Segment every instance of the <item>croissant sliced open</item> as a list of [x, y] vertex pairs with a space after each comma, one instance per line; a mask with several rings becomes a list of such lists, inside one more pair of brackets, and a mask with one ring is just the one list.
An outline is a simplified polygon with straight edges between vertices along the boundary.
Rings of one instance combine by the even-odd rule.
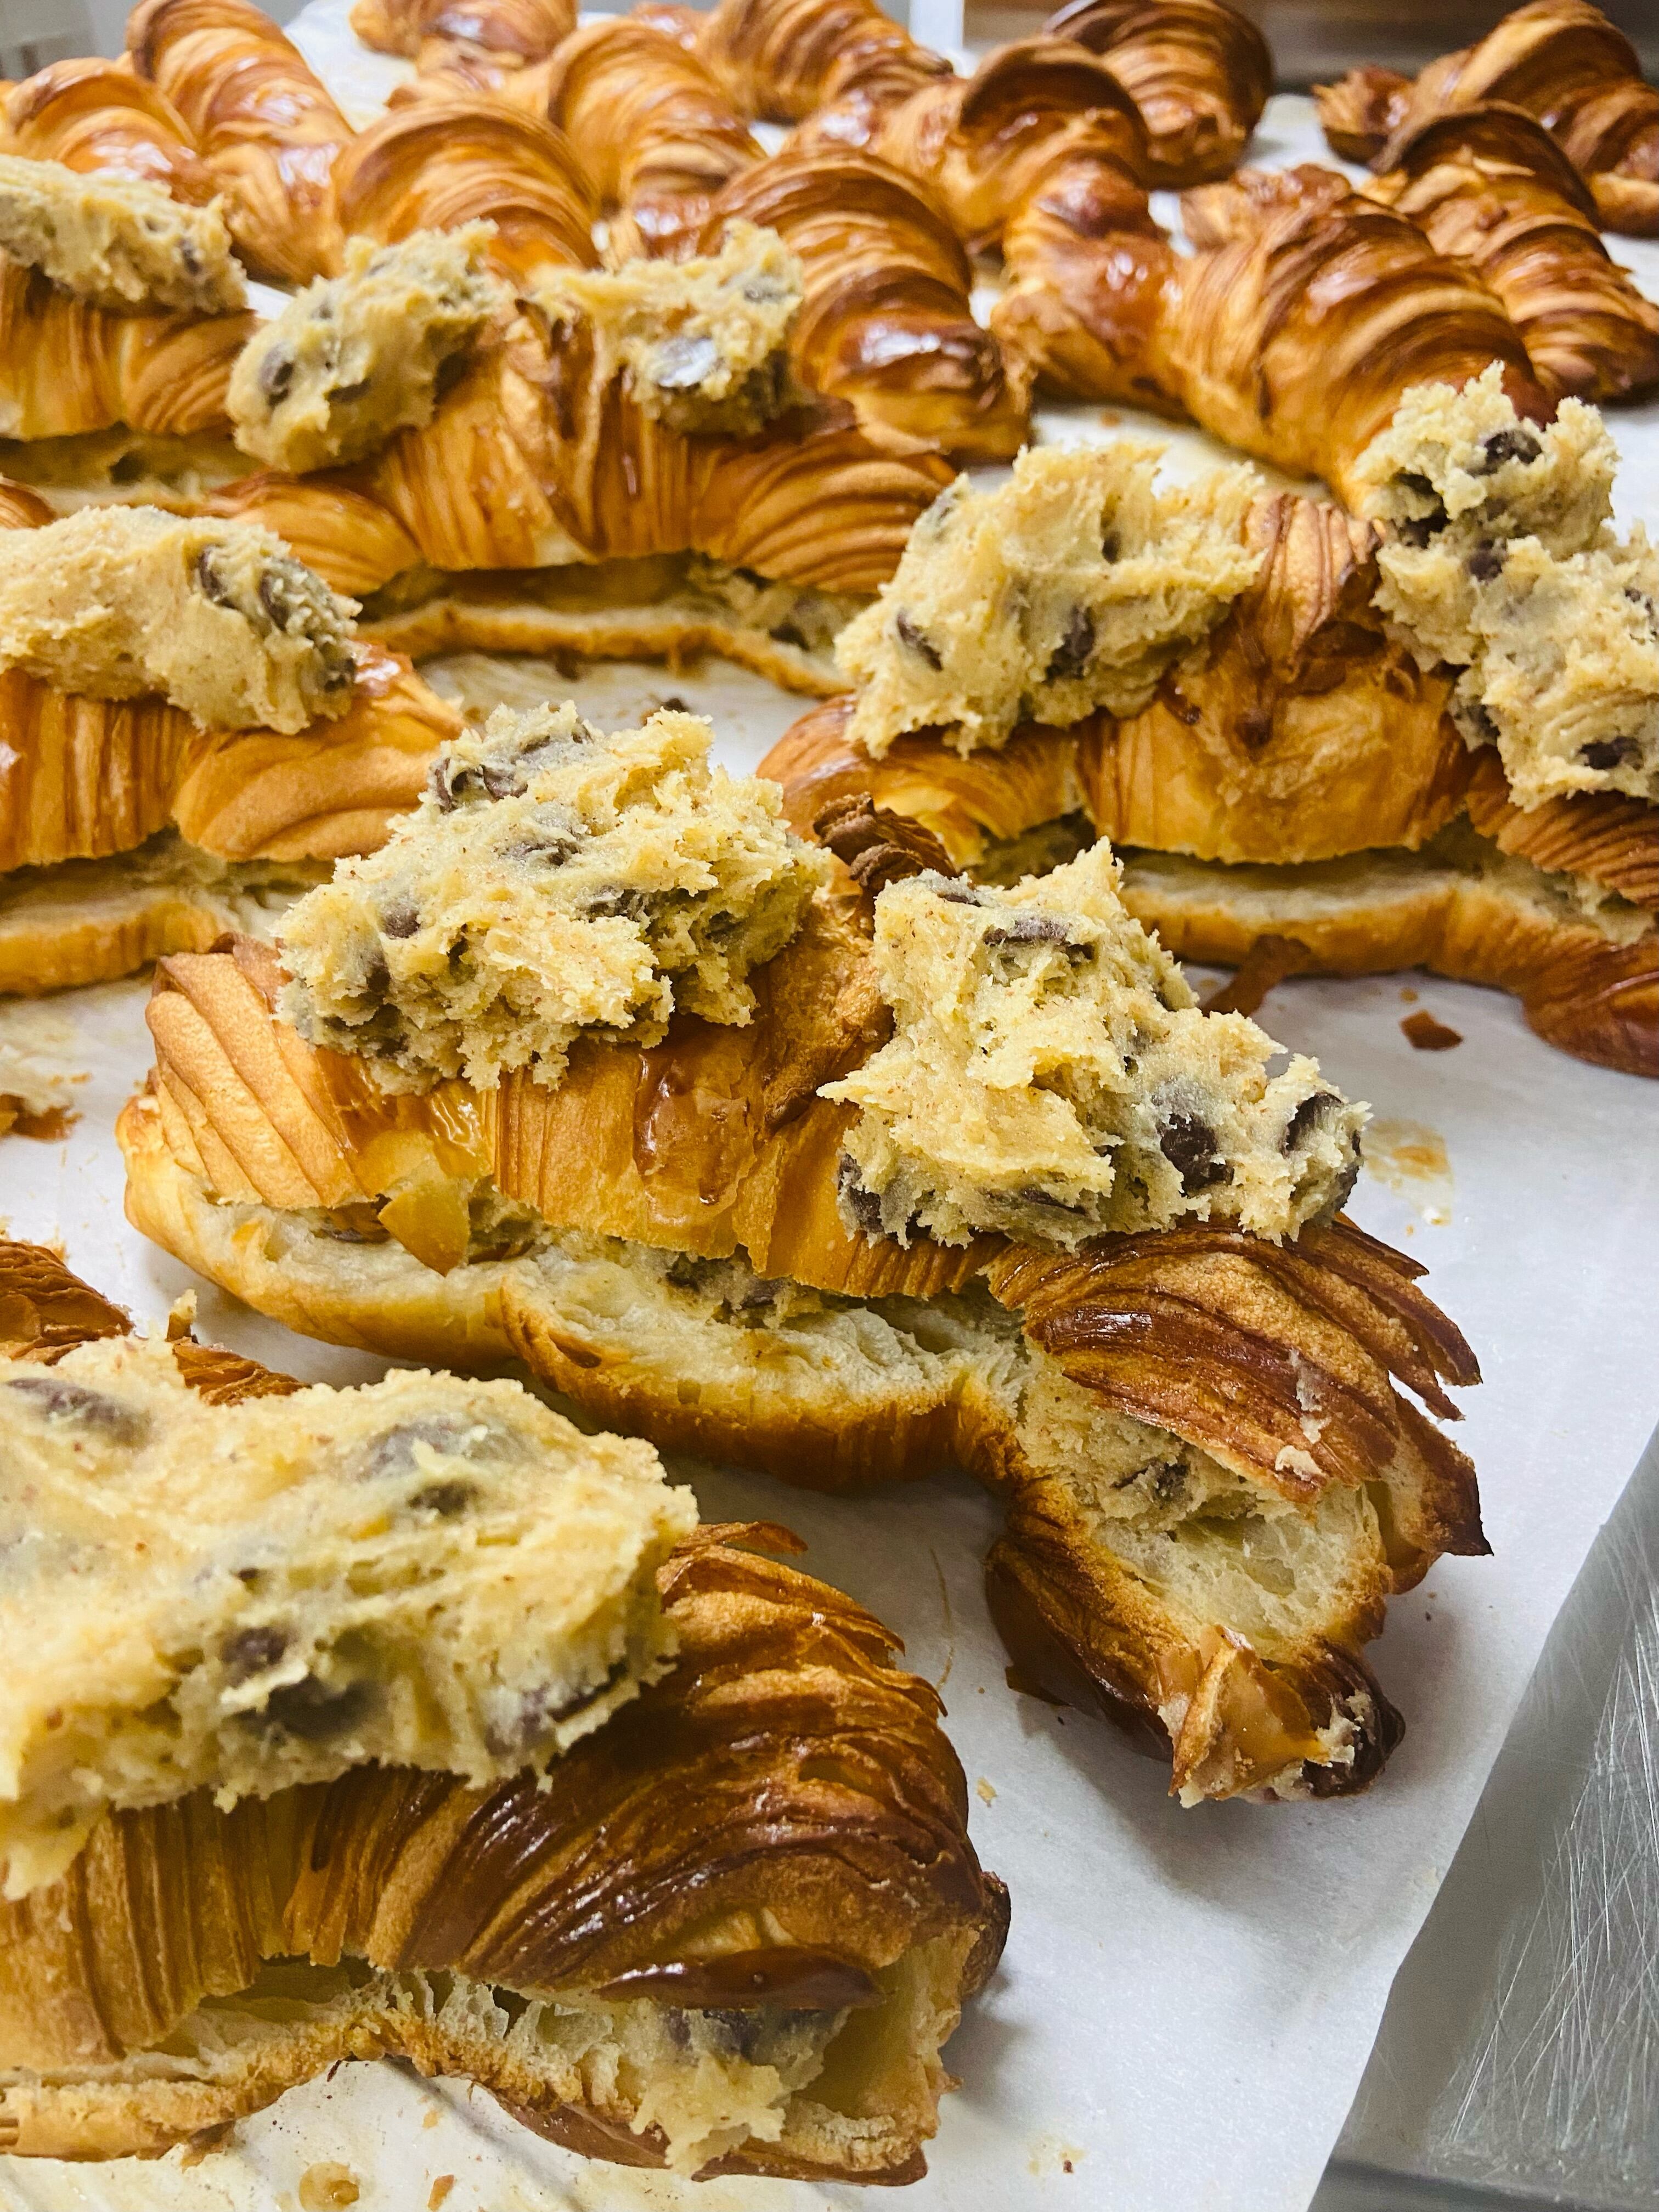
[[[659, 1570], [660, 1602], [678, 1647], [672, 1668], [556, 1761], [541, 1786], [533, 1772], [472, 1789], [453, 1776], [375, 1765], [220, 1809], [205, 1791], [103, 1819], [63, 1876], [0, 1910], [0, 2141], [14, 2154], [82, 2158], [155, 2154], [252, 2111], [343, 2058], [395, 2055], [487, 2087], [526, 2124], [585, 2154], [633, 2165], [862, 2180], [915, 2179], [948, 2078], [939, 2055], [965, 2002], [994, 1970], [1006, 1929], [1006, 1893], [980, 1869], [966, 1836], [966, 1789], [930, 1686], [894, 1668], [890, 1633], [839, 1593], [756, 1552], [794, 1547], [785, 1530], [741, 1526], [696, 1530]], [[41, 1247], [0, 1246], [0, 1334], [17, 1371], [46, 1378], [75, 1344], [120, 1334], [126, 1321]], [[185, 1384], [222, 1406], [298, 1386], [252, 1362], [182, 1341], [170, 1348]]]

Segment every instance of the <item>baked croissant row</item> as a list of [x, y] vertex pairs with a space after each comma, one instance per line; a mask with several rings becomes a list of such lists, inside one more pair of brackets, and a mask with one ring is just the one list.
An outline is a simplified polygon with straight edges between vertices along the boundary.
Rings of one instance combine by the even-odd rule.
[[141, 0], [127, 21], [127, 58], [137, 78], [155, 87], [180, 114], [212, 179], [227, 200], [227, 221], [252, 273], [279, 283], [302, 283], [337, 268], [343, 243], [331, 209], [330, 177], [334, 161], [353, 137], [349, 124], [292, 43], [252, 0]]
[[1395, 137], [1389, 167], [1365, 193], [1415, 221], [1437, 252], [1467, 262], [1498, 297], [1520, 332], [1539, 381], [1549, 394], [1614, 402], [1641, 397], [1659, 382], [1659, 310], [1610, 258], [1601, 239], [1595, 202], [1573, 165], [1542, 125], [1517, 108], [1487, 102], [1433, 118]]
[[[929, 1686], [893, 1667], [891, 1636], [839, 1592], [756, 1553], [797, 1548], [781, 1528], [704, 1527], [672, 1553], [658, 1580], [679, 1650], [673, 1669], [556, 1761], [550, 1772], [473, 1789], [452, 1776], [376, 1765], [220, 1811], [205, 1790], [155, 1808], [106, 1815], [62, 1878], [0, 1911], [0, 2143], [18, 2154], [93, 2158], [157, 2153], [255, 2109], [343, 2058], [393, 2055], [481, 2083], [528, 2125], [583, 2153], [629, 2164], [870, 2181], [916, 2179], [947, 2086], [939, 2050], [999, 1958], [1008, 1923], [1006, 1891], [980, 1869], [966, 1835], [966, 1788]], [[78, 1342], [124, 1332], [126, 1321], [41, 1247], [0, 1245], [0, 1334], [13, 1359], [52, 1366]], [[185, 1383], [221, 1404], [300, 1387], [286, 1376], [185, 1340], [172, 1348]], [[722, 2094], [698, 2094], [714, 2059]]]
[[721, 0], [713, 11], [696, 20], [697, 53], [744, 113], [775, 123], [798, 123], [825, 106], [840, 112], [846, 143], [863, 143], [871, 116], [929, 79], [951, 75], [949, 60], [922, 47], [873, 0]]
[[1334, 87], [1315, 88], [1326, 138], [1340, 155], [1385, 171], [1395, 167], [1398, 148], [1423, 125], [1441, 115], [1496, 101], [1526, 111], [1546, 127], [1583, 178], [1605, 228], [1639, 236], [1659, 235], [1659, 90], [1645, 83], [1630, 40], [1589, 0], [1528, 0], [1472, 47], [1444, 55], [1413, 80], [1377, 66], [1358, 69]]
[[568, 0], [355, 0], [349, 13], [351, 27], [368, 47], [414, 60], [421, 72], [465, 71], [477, 88], [502, 86], [517, 70], [542, 59], [575, 27], [576, 10]]
[[[301, 1331], [400, 1355], [485, 1367], [512, 1354], [601, 1420], [682, 1449], [836, 1491], [963, 1465], [1003, 1495], [1008, 1523], [989, 1567], [997, 1615], [1027, 1676], [1058, 1696], [1119, 1716], [1170, 1756], [1182, 1796], [1340, 1792], [1365, 1784], [1397, 1739], [1399, 1722], [1359, 1656], [1390, 1591], [1411, 1586], [1439, 1552], [1483, 1547], [1468, 1463], [1395, 1390], [1391, 1375], [1446, 1415], [1442, 1382], [1477, 1379], [1468, 1346], [1413, 1286], [1412, 1266], [1340, 1220], [1279, 1247], [1214, 1224], [1094, 1239], [1072, 1260], [982, 1236], [959, 1248], [854, 1233], [837, 1206], [840, 1156], [851, 1112], [816, 1095], [879, 1044], [885, 1020], [858, 920], [826, 905], [752, 983], [757, 1012], [744, 1030], [684, 1018], [653, 1050], [580, 1041], [556, 1089], [514, 1073], [489, 1093], [447, 1082], [424, 1097], [377, 1095], [354, 1062], [306, 1045], [271, 1012], [282, 979], [274, 956], [251, 944], [163, 966], [150, 1010], [156, 1073], [120, 1121], [133, 1223], [208, 1277]], [[1241, 1483], [1261, 1588], [1213, 1553], [1204, 1499]], [[1310, 1446], [1305, 1391], [1332, 1417]]]

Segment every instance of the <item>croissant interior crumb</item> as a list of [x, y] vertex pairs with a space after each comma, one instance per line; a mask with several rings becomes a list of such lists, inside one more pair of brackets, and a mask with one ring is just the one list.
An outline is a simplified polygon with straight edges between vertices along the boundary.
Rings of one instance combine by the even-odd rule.
[[1069, 1249], [1101, 1232], [1165, 1226], [1185, 1218], [1226, 1219], [1275, 1241], [1338, 1209], [1353, 1182], [1364, 1109], [1346, 1103], [1304, 1055], [1270, 1077], [1274, 1042], [1245, 1016], [1202, 1014], [1174, 960], [1125, 912], [1116, 890], [1121, 869], [1103, 842], [1061, 868], [1003, 890], [929, 873], [888, 886], [877, 902], [874, 956], [882, 993], [895, 1014], [895, 1036], [859, 1070], [824, 1092], [863, 1109], [846, 1139], [841, 1202], [849, 1226], [907, 1239], [919, 1229], [957, 1244], [983, 1230]]
[[515, 1384], [396, 1372], [374, 1386], [216, 1405], [186, 1388], [166, 1343], [125, 1338], [77, 1347], [52, 1368], [18, 1363], [0, 1373], [7, 1449], [1, 1494], [0, 1851], [8, 1896], [21, 1895], [61, 1872], [106, 1807], [161, 1803], [196, 1786], [257, 1796], [375, 1759], [489, 1779], [561, 1751], [653, 1676], [666, 1645], [653, 1578], [659, 1561], [696, 1521], [690, 1492], [667, 1489], [654, 1451], [641, 1443], [583, 1436]]
[[158, 307], [212, 315], [239, 310], [246, 305], [245, 281], [217, 202], [204, 209], [182, 204], [156, 185], [136, 179], [80, 173], [60, 163], [0, 154], [0, 250], [16, 262], [39, 268], [53, 283], [98, 305], [117, 310]]
[[1089, 449], [1038, 448], [1021, 454], [1008, 481], [985, 491], [960, 477], [915, 525], [896, 575], [874, 606], [847, 627], [837, 646], [842, 671], [860, 687], [850, 727], [852, 737], [878, 758], [902, 732], [938, 727], [959, 750], [1003, 744], [1021, 720], [1068, 726], [1101, 706], [1126, 715], [1144, 708], [1174, 657], [1211, 629], [1253, 579], [1261, 557], [1242, 543], [1245, 514], [1260, 481], [1247, 465], [1212, 470], [1188, 485], [1156, 486], [1160, 447], [1121, 441]]
[[533, 297], [537, 307], [555, 323], [586, 322], [603, 356], [627, 368], [632, 393], [643, 411], [679, 429], [693, 433], [753, 434], [783, 409], [791, 398], [787, 343], [803, 298], [803, 268], [775, 232], [736, 219], [726, 226], [719, 253], [679, 262], [635, 258], [611, 271], [559, 270], [539, 278]]
[[338, 716], [350, 705], [354, 685], [353, 602], [337, 595], [270, 531], [243, 522], [182, 519], [151, 507], [100, 506], [35, 530], [0, 532], [0, 666], [18, 666], [61, 690], [107, 699], [161, 693], [207, 728], [267, 727], [292, 734], [320, 715]]
[[715, 1021], [743, 1024], [753, 1011], [746, 975], [788, 942], [829, 863], [786, 828], [775, 786], [709, 767], [709, 724], [684, 712], [659, 710], [639, 729], [602, 737], [567, 706], [518, 713], [503, 708], [439, 755], [426, 796], [375, 855], [348, 863], [289, 914], [282, 940], [290, 976], [283, 1012], [311, 1041], [369, 1056], [385, 1088], [413, 1089], [462, 1072], [471, 1083], [493, 1087], [504, 1070], [529, 1065], [544, 1082], [560, 1079], [571, 1042], [584, 1030], [657, 1043], [676, 1006]]
[[418, 230], [391, 246], [358, 237], [348, 240], [343, 274], [314, 282], [289, 300], [274, 320], [262, 326], [238, 357], [228, 387], [228, 407], [240, 449], [274, 467], [302, 472], [363, 458], [399, 429], [430, 421], [441, 380], [507, 303], [508, 294], [483, 265], [490, 226], [476, 222], [448, 232]]

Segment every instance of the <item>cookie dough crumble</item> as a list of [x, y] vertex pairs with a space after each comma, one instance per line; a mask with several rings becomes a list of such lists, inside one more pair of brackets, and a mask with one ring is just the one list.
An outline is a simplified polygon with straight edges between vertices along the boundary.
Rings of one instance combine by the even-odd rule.
[[1278, 1242], [1341, 1206], [1358, 1171], [1358, 1139], [1367, 1109], [1346, 1102], [1305, 1055], [1270, 1073], [1279, 1047], [1247, 1016], [1201, 1013], [1176, 963], [1121, 905], [1118, 865], [1103, 842], [1050, 873], [1001, 891], [933, 872], [892, 884], [877, 900], [874, 954], [880, 988], [894, 1015], [894, 1037], [860, 1070], [823, 1093], [861, 1108], [842, 1153], [842, 1206], [848, 1226], [908, 1241], [919, 1230], [955, 1244], [983, 1230], [1068, 1249], [1100, 1233], [1164, 1227], [1187, 1218], [1224, 1220]]
[[503, 708], [442, 750], [421, 805], [375, 855], [343, 864], [288, 915], [282, 945], [291, 978], [283, 1011], [312, 1042], [367, 1056], [386, 1090], [416, 1090], [455, 1074], [488, 1089], [517, 1066], [556, 1085], [579, 1034], [657, 1043], [676, 1006], [719, 1023], [745, 1024], [754, 1006], [746, 976], [789, 941], [830, 862], [786, 828], [777, 787], [709, 766], [710, 725], [685, 712], [658, 711], [639, 729], [603, 736], [566, 705], [519, 713]]
[[40, 271], [58, 287], [106, 309], [171, 309], [211, 316], [234, 312], [246, 306], [246, 283], [217, 201], [204, 209], [182, 205], [157, 186], [138, 179], [77, 173], [61, 163], [0, 154], [0, 253]]

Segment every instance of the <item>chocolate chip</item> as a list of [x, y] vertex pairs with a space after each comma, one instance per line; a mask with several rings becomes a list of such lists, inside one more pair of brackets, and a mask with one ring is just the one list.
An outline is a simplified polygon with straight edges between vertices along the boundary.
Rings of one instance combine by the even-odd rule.
[[287, 580], [276, 568], [268, 568], [261, 576], [258, 590], [259, 604], [275, 627], [285, 631], [296, 611], [295, 604], [289, 588]]
[[260, 1712], [247, 1717], [266, 1723], [306, 1742], [317, 1742], [349, 1732], [366, 1718], [378, 1700], [373, 1685], [362, 1680], [335, 1689], [312, 1674], [298, 1681], [273, 1690]]
[[1012, 916], [1006, 925], [988, 928], [981, 941], [989, 949], [1046, 945], [1060, 947], [1073, 960], [1086, 958], [1094, 948], [1086, 941], [1073, 939], [1066, 925], [1053, 916], [1036, 914], [1021, 914]]
[[1289, 1118], [1280, 1140], [1280, 1152], [1287, 1156], [1297, 1148], [1304, 1140], [1327, 1121], [1338, 1103], [1336, 1094], [1329, 1091], [1316, 1091], [1300, 1101]]
[[344, 404], [354, 402], [367, 394], [370, 388], [369, 380], [362, 379], [349, 384], [331, 386], [328, 396], [331, 403]]
[[900, 642], [926, 662], [935, 672], [942, 671], [942, 659], [937, 648], [906, 611], [901, 609], [895, 613], [893, 626], [895, 634]]
[[1465, 564], [1468, 574], [1477, 582], [1491, 581], [1502, 574], [1504, 563], [1504, 556], [1497, 546], [1489, 543], [1483, 543], [1476, 547], [1468, 557]]
[[272, 1668], [282, 1657], [289, 1646], [289, 1632], [274, 1626], [255, 1626], [227, 1635], [219, 1646], [219, 1656], [231, 1683], [240, 1683]]
[[283, 400], [290, 390], [297, 364], [292, 354], [279, 349], [270, 353], [261, 367], [258, 380], [259, 389], [272, 410]]
[[198, 556], [194, 567], [194, 575], [198, 587], [210, 603], [227, 606], [233, 603], [232, 592], [221, 571], [215, 556], [216, 549], [210, 546], [203, 549]]
[[1463, 720], [1477, 736], [1488, 742], [1495, 742], [1498, 736], [1498, 724], [1482, 702], [1472, 702], [1459, 707]]
[[1541, 442], [1531, 430], [1522, 427], [1494, 432], [1483, 441], [1482, 451], [1483, 459], [1478, 473], [1492, 474], [1500, 466], [1510, 461], [1529, 463], [1537, 459], [1542, 451]]
[[749, 2060], [754, 2059], [767, 2023], [760, 2009], [708, 2008], [700, 2014], [708, 2031], [708, 2039], [726, 2054]]
[[146, 1412], [57, 1376], [32, 1376], [15, 1378], [6, 1387], [23, 1399], [27, 1408], [52, 1425], [61, 1424], [88, 1430], [111, 1442], [134, 1448], [144, 1443], [151, 1424]]
[[193, 242], [189, 238], [181, 238], [178, 244], [179, 257], [188, 275], [198, 277], [202, 272], [201, 258]]
[[720, 350], [711, 337], [683, 336], [668, 339], [657, 348], [650, 369], [651, 381], [664, 391], [685, 392], [697, 388], [720, 367]]
[[368, 996], [380, 997], [389, 989], [391, 980], [389, 967], [384, 957], [377, 949], [368, 960], [362, 989]]
[[1050, 659], [1044, 680], [1054, 681], [1080, 676], [1094, 647], [1096, 634], [1093, 618], [1087, 609], [1079, 605], [1071, 610], [1064, 635]]
[[410, 1496], [407, 1502], [411, 1510], [429, 1511], [442, 1518], [456, 1517], [480, 1495], [477, 1486], [462, 1480], [452, 1480], [428, 1485]]
[[1183, 1110], [1171, 1114], [1159, 1133], [1160, 1150], [1181, 1176], [1183, 1193], [1189, 1195], [1214, 1184], [1231, 1179], [1231, 1167], [1218, 1155], [1215, 1133], [1200, 1116]]
[[841, 1157], [837, 1169], [837, 1194], [845, 1212], [850, 1215], [860, 1231], [873, 1237], [884, 1234], [880, 1198], [862, 1183], [856, 1163], [845, 1153]]
[[469, 1414], [440, 1413], [414, 1418], [384, 1432], [368, 1447], [363, 1468], [370, 1477], [397, 1476], [417, 1471], [416, 1447], [423, 1445], [441, 1455], [477, 1461], [499, 1455], [504, 1433]]
[[1164, 1504], [1171, 1504], [1184, 1494], [1187, 1486], [1187, 1470], [1181, 1462], [1160, 1464], [1145, 1471], [1149, 1478], [1148, 1486], [1156, 1501]]
[[985, 903], [977, 890], [963, 879], [957, 879], [937, 888], [935, 894], [943, 902], [976, 906]]
[[1579, 757], [1583, 764], [1595, 770], [1610, 770], [1640, 757], [1639, 740], [1629, 736], [1620, 736], [1611, 739], [1591, 742], [1580, 748]]
[[1117, 532], [1109, 527], [1103, 532], [1102, 545], [1102, 557], [1109, 564], [1115, 562], [1121, 556], [1121, 540]]
[[400, 939], [410, 939], [416, 932], [420, 925], [417, 909], [412, 902], [407, 899], [398, 899], [388, 904], [380, 915], [380, 927], [383, 935]]
[[599, 1702], [628, 1674], [628, 1662], [625, 1657], [614, 1662], [601, 1681], [569, 1695], [556, 1705], [553, 1688], [549, 1685], [521, 1694], [512, 1723], [505, 1727], [493, 1723], [485, 1729], [486, 1744], [495, 1755], [527, 1754], [546, 1740], [553, 1729]]
[[590, 918], [624, 918], [637, 921], [644, 920], [651, 910], [653, 902], [650, 895], [635, 889], [612, 885], [602, 888], [585, 902], [582, 912]]
[[547, 833], [528, 834], [511, 841], [501, 848], [504, 857], [534, 862], [550, 867], [557, 867], [565, 864], [580, 848], [580, 840]]

